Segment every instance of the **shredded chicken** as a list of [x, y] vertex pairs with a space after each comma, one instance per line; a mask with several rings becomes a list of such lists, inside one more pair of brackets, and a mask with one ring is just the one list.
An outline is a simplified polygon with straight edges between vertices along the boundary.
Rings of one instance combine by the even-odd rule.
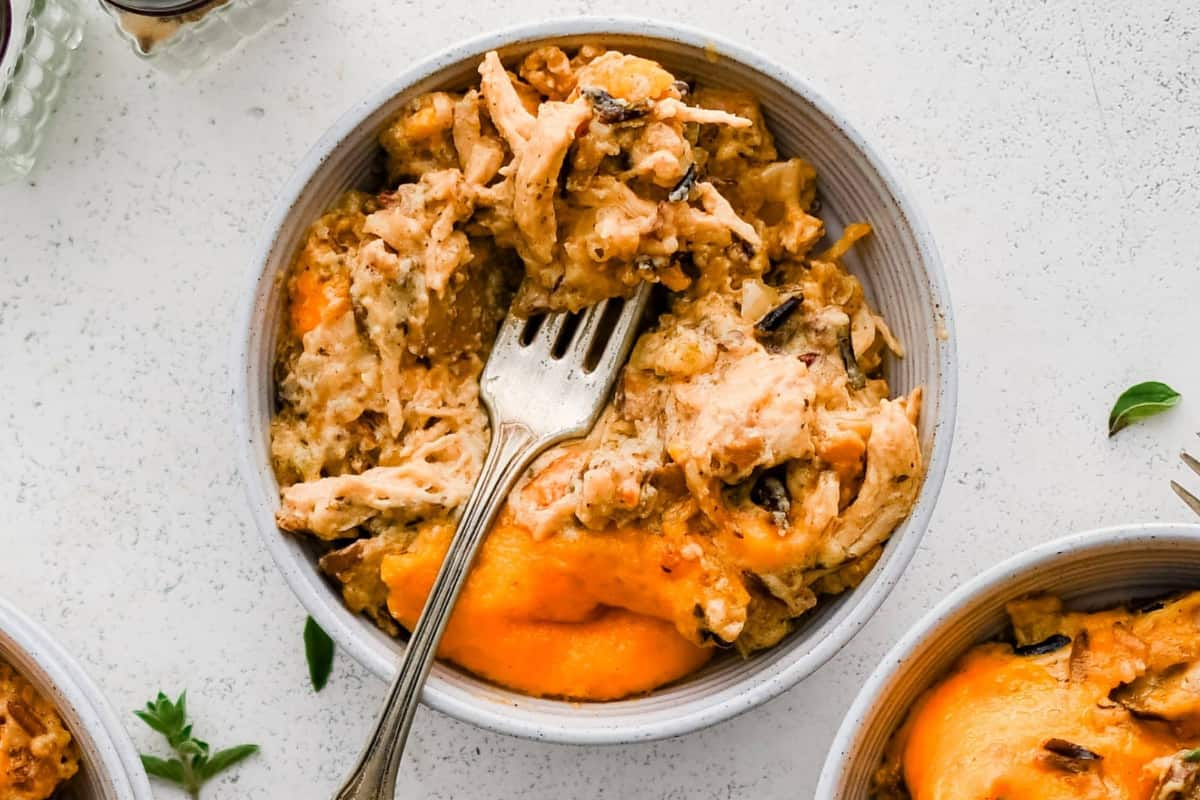
[[452, 136], [464, 177], [468, 182], [482, 186], [490, 182], [503, 164], [505, 153], [504, 145], [497, 137], [485, 132], [482, 124], [480, 94], [473, 89], [464, 94], [455, 106]]
[[[437, 557], [479, 470], [490, 434], [478, 397], [478, 376], [504, 311], [574, 310], [632, 291], [642, 280], [664, 285], [664, 311], [642, 334], [601, 421], [586, 439], [554, 448], [539, 459], [508, 499], [501, 547], [533, 547], [521, 560], [578, 588], [576, 595], [664, 621], [695, 647], [732, 644], [745, 653], [773, 645], [824, 596], [847, 591], [862, 581], [915, 501], [924, 472], [919, 438], [920, 390], [890, 400], [884, 360], [903, 351], [840, 259], [870, 227], [856, 223], [821, 253], [826, 227], [814, 213], [817, 173], [801, 158], [780, 160], [756, 100], [744, 93], [687, 86], [654, 61], [591, 46], [572, 54], [543, 46], [510, 66], [491, 52], [480, 63], [478, 88], [428, 94], [408, 104], [380, 136], [388, 161], [388, 187], [375, 195], [353, 194], [316, 222], [288, 280], [291, 320], [280, 345], [272, 451], [281, 486], [280, 527], [330, 542], [321, 566], [343, 584], [347, 603], [395, 633], [402, 581]], [[553, 560], [601, 558], [620, 566], [616, 543], [636, 549], [640, 560], [604, 573]], [[505, 580], [502, 561], [489, 561], [488, 580]]]
[[751, 120], [716, 109], [707, 109], [687, 105], [673, 97], [658, 102], [655, 107], [655, 115], [661, 119], [672, 119], [682, 122], [727, 125], [733, 128], [747, 128], [753, 125]]
[[495, 52], [488, 52], [479, 69], [481, 77], [481, 90], [486, 102], [490, 118], [514, 152], [520, 150], [533, 134], [536, 119], [525, 107], [500, 59]]
[[554, 199], [559, 174], [569, 146], [575, 138], [576, 130], [590, 115], [590, 109], [582, 102], [567, 103], [548, 101], [542, 105], [530, 137], [520, 151], [516, 160], [513, 206], [514, 219], [524, 239], [525, 247], [520, 251], [527, 262], [548, 263], [553, 257], [557, 240], [557, 229]]

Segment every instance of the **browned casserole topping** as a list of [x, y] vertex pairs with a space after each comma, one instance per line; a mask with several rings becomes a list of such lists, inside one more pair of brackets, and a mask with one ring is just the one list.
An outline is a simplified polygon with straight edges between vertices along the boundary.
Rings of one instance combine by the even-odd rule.
[[590, 46], [571, 54], [545, 46], [508, 69], [493, 52], [480, 64], [480, 85], [461, 93], [435, 92], [415, 99], [380, 133], [389, 171], [384, 192], [352, 192], [314, 224], [286, 282], [291, 311], [276, 363], [279, 408], [272, 427], [274, 464], [283, 489], [279, 525], [329, 542], [321, 566], [343, 584], [346, 602], [391, 633], [414, 623], [485, 452], [488, 433], [476, 382], [497, 327], [515, 294], [520, 310], [579, 309], [606, 297], [628, 295], [642, 280], [662, 284], [664, 311], [637, 343], [614, 398], [591, 437], [555, 448], [535, 464], [487, 540], [454, 614], [440, 654], [492, 680], [534, 694], [606, 699], [648, 690], [697, 668], [716, 647], [734, 646], [744, 653], [773, 645], [823, 596], [858, 585], [916, 499], [924, 469], [916, 430], [921, 391], [892, 400], [882, 372], [883, 355], [902, 351], [840, 259], [870, 227], [851, 224], [831, 246], [817, 210], [815, 170], [804, 160], [780, 158], [753, 96], [687, 84], [651, 60]]
[[73, 776], [78, 769], [78, 755], [70, 733], [66, 729], [61, 718], [53, 706], [35, 690], [33, 686], [7, 663], [0, 661], [0, 800], [47, 800], [59, 785]]

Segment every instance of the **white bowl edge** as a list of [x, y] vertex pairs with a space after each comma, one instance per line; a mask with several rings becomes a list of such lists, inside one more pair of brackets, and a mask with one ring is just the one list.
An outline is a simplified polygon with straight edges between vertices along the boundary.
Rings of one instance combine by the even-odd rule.
[[[0, 598], [0, 635], [14, 643], [17, 649], [43, 673], [54, 701], [81, 749], [81, 769], [94, 771], [103, 784], [103, 800], [153, 800], [149, 782], [129, 735], [119, 721], [102, 693], [75, 660], [42, 628], [4, 598]], [[28, 676], [37, 685], [37, 676]], [[4, 648], [0, 645], [0, 658]]]

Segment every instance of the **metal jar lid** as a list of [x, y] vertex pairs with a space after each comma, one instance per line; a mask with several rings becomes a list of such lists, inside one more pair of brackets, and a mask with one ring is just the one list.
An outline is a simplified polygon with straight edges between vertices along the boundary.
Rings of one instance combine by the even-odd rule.
[[[110, 5], [129, 12], [149, 16], [172, 16], [186, 13], [197, 9], [209, 4], [212, 0], [104, 0]], [[0, 2], [7, 2], [7, 0], [0, 0]]]

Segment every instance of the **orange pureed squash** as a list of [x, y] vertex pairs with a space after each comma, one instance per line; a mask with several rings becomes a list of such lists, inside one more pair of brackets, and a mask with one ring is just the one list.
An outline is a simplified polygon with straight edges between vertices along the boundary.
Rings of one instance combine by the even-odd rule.
[[[684, 676], [705, 663], [714, 651], [687, 640], [670, 621], [679, 604], [691, 602], [693, 569], [680, 563], [668, 578], [661, 566], [672, 557], [660, 538], [618, 532], [573, 543], [560, 536], [536, 543], [523, 528], [504, 521], [489, 534], [452, 615], [438, 654], [492, 681], [532, 695], [608, 700], [641, 693]], [[448, 546], [452, 530], [446, 526], [423, 533], [406, 553], [385, 557], [382, 568], [383, 579], [390, 589], [388, 603], [391, 613], [408, 628], [415, 624]]]
[[[1144, 614], [1118, 609], [1091, 614], [1063, 613], [1056, 599], [1039, 597], [1009, 605], [1020, 642], [1035, 639], [1047, 644], [1015, 648], [1005, 643], [988, 643], [973, 648], [946, 677], [919, 700], [893, 743], [881, 775], [902, 776], [904, 787], [914, 800], [983, 800], [987, 798], [1038, 798], [1042, 800], [1184, 800], [1197, 795], [1173, 789], [1176, 783], [1200, 792], [1200, 728], [1200, 620], [1200, 591]], [[902, 796], [883, 789], [876, 796]]]

